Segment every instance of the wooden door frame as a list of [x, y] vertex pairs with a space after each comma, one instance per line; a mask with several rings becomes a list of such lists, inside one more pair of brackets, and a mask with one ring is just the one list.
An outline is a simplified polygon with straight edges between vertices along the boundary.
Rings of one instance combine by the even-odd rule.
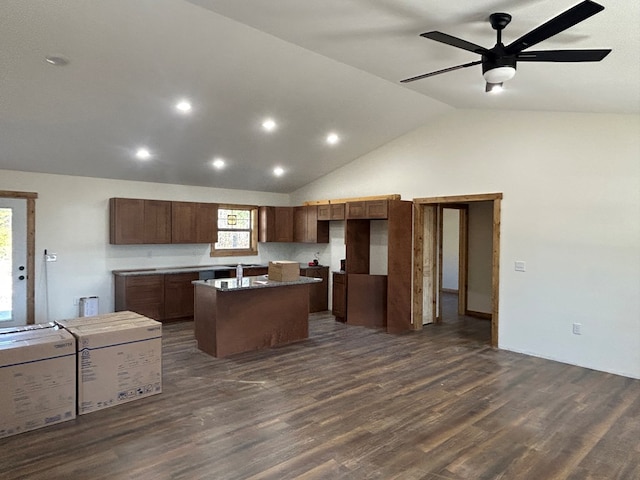
[[[497, 348], [499, 343], [499, 276], [500, 242], [501, 202], [503, 193], [478, 194], [419, 198], [414, 198], [414, 246], [413, 329], [418, 330], [422, 329], [423, 321], [423, 303], [432, 304], [433, 320], [437, 320], [436, 307], [439, 286], [438, 281], [439, 269], [433, 265], [425, 264], [425, 258], [432, 263], [441, 260], [436, 258], [439, 248], [438, 243], [441, 227], [437, 213], [442, 210], [444, 205], [488, 201], [493, 201], [492, 288], [491, 345]], [[427, 276], [430, 288], [423, 288]], [[429, 273], [424, 274], [425, 265], [429, 266]], [[425, 245], [429, 245], [429, 250], [425, 252]]]
[[35, 201], [38, 197], [38, 193], [28, 192], [6, 191], [0, 189], [0, 197], [7, 198], [26, 199], [27, 205], [27, 273], [27, 316], [26, 323], [31, 324], [35, 323]]

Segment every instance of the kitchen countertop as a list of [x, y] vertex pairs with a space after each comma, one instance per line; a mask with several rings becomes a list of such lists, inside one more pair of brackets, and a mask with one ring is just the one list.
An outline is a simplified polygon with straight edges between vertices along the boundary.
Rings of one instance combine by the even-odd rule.
[[[145, 275], [168, 274], [172, 274], [207, 271], [219, 271], [224, 270], [231, 271], [235, 271], [236, 265], [207, 265], [203, 266], [168, 267], [158, 268], [150, 268], [123, 270], [113, 270], [112, 273], [118, 276], [132, 276]], [[268, 268], [268, 264], [242, 264], [244, 268]], [[303, 264], [299, 264], [301, 269], [323, 268], [323, 265], [313, 266]]]
[[300, 277], [296, 280], [288, 281], [277, 281], [269, 280], [267, 275], [243, 277], [239, 286], [236, 278], [224, 279], [199, 280], [191, 282], [195, 285], [200, 285], [210, 287], [220, 291], [228, 291], [245, 290], [277, 287], [293, 285], [320, 283], [323, 279], [310, 277]]

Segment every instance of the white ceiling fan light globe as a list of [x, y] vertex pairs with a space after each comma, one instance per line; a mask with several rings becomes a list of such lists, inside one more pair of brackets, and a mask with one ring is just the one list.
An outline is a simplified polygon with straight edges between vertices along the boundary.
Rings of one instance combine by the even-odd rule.
[[493, 84], [497, 84], [502, 83], [511, 79], [515, 76], [516, 70], [515, 68], [508, 66], [501, 66], [486, 71], [482, 74], [487, 82]]

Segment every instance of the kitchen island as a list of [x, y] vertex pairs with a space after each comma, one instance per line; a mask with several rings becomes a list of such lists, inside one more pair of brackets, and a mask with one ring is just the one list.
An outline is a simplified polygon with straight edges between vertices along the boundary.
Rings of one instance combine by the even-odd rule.
[[199, 349], [215, 357], [224, 357], [232, 354], [261, 349], [290, 343], [308, 338], [309, 285], [323, 281], [317, 278], [301, 277], [292, 281], [272, 281], [265, 276], [243, 277], [239, 283], [236, 279], [215, 279], [194, 281], [195, 291], [194, 322], [197, 345]]

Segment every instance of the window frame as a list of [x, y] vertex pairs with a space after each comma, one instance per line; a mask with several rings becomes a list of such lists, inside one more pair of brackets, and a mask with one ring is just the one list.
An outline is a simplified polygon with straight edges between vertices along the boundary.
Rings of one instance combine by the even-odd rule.
[[[210, 257], [241, 256], [253, 256], [258, 255], [258, 250], [257, 246], [258, 240], [258, 206], [252, 205], [230, 204], [218, 204], [218, 210], [222, 209], [237, 210], [249, 210], [251, 218], [250, 244], [250, 248], [246, 249], [216, 249], [215, 242], [211, 244]], [[218, 236], [221, 231], [234, 231], [230, 229], [228, 230], [218, 228], [218, 215], [216, 214], [215, 222]]]

